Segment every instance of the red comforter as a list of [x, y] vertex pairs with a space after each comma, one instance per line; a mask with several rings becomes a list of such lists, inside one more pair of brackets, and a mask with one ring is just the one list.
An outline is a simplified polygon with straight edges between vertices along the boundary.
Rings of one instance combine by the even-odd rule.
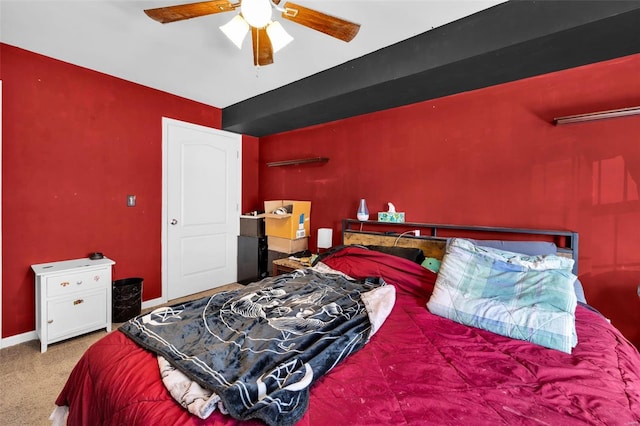
[[[537, 424], [637, 424], [640, 420], [640, 356], [635, 348], [600, 315], [582, 306], [576, 310], [576, 324], [579, 342], [571, 355], [466, 326], [430, 314], [425, 306], [435, 279], [433, 274], [410, 261], [350, 247], [326, 259], [326, 263], [353, 276], [378, 275], [397, 287], [397, 301], [391, 315], [366, 347], [343, 362], [313, 386], [309, 409], [299, 425], [347, 424], [351, 425], [452, 424], [496, 425]], [[89, 348], [72, 372], [55, 404], [70, 406], [68, 425], [204, 425], [235, 424], [240, 423], [216, 411], [207, 421], [191, 415], [171, 398], [161, 382], [155, 356], [139, 347], [120, 332], [113, 332]]]

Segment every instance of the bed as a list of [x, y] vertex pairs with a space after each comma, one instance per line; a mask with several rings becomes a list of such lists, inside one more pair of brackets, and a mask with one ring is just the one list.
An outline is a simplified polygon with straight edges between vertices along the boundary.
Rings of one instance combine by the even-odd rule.
[[[361, 222], [343, 221], [343, 244], [321, 255], [314, 269], [295, 271], [210, 298], [202, 303], [229, 328], [244, 329], [227, 316], [233, 306], [248, 313], [254, 305], [242, 305], [247, 301], [263, 300], [262, 308], [281, 311], [286, 305], [273, 297], [289, 292], [288, 284], [306, 288], [325, 276], [343, 291], [331, 299], [331, 286], [305, 294], [305, 301], [322, 299], [322, 309], [314, 309], [313, 321], [326, 323], [348, 312], [351, 319], [372, 308], [355, 295], [393, 288], [392, 304], [387, 313], [349, 327], [342, 321], [330, 341], [357, 334], [343, 347], [323, 346], [320, 368], [314, 354], [290, 369], [301, 376], [274, 388], [302, 393], [300, 408], [293, 416], [273, 417], [258, 411], [238, 412], [230, 396], [214, 399], [214, 409], [204, 420], [176, 402], [161, 379], [158, 354], [133, 341], [131, 329], [143, 329], [141, 333], [155, 336], [156, 330], [146, 329], [141, 315], [126, 333], [115, 330], [90, 347], [78, 362], [55, 403], [54, 423], [66, 420], [69, 425], [150, 425], [163, 424], [182, 425], [287, 424], [310, 425], [515, 424], [640, 424], [640, 354], [602, 315], [586, 303], [573, 273], [577, 273], [577, 233], [431, 225], [420, 224], [420, 237], [397, 228], [377, 230], [380, 225], [368, 223], [374, 231], [363, 231]], [[258, 399], [251, 397], [252, 390], [241, 384], [242, 403], [254, 407], [266, 401], [290, 401], [290, 394], [270, 394], [262, 380], [269, 375], [258, 373]], [[533, 308], [538, 313], [540, 305], [551, 306], [552, 319], [525, 317], [525, 327], [517, 325], [520, 312]], [[360, 281], [367, 291], [351, 289], [340, 273]], [[522, 264], [529, 275], [515, 285], [508, 285], [512, 272], [521, 277]], [[541, 270], [554, 270], [551, 285], [538, 279]], [[204, 380], [187, 371], [184, 376], [193, 384], [202, 385]], [[232, 365], [239, 356], [234, 352], [232, 356], [215, 355]], [[252, 316], [265, 323], [269, 316], [260, 311]], [[340, 352], [328, 361], [332, 365], [326, 366], [326, 352]], [[278, 347], [297, 345], [301, 342], [288, 340]], [[170, 359], [165, 367], [174, 370], [178, 363]], [[348, 298], [357, 306], [339, 305]], [[391, 247], [393, 253], [375, 248], [381, 246]], [[474, 278], [482, 275], [480, 291]], [[528, 305], [519, 299], [536, 298]], [[416, 247], [423, 254], [415, 260]], [[523, 329], [536, 331], [523, 336]]]

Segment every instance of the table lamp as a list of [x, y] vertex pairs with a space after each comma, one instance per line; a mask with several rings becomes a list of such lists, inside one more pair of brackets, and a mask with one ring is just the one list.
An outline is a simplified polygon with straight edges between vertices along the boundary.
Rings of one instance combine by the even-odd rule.
[[332, 238], [333, 228], [319, 228], [317, 238], [317, 244], [318, 254], [320, 251], [320, 249], [327, 249], [332, 247]]

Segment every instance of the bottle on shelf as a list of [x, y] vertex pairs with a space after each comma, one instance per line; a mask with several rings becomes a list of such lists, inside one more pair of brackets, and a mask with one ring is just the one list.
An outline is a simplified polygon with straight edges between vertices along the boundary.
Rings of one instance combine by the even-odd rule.
[[364, 198], [360, 200], [359, 206], [357, 212], [357, 219], [361, 221], [365, 221], [368, 220], [369, 216], [369, 211], [365, 200]]

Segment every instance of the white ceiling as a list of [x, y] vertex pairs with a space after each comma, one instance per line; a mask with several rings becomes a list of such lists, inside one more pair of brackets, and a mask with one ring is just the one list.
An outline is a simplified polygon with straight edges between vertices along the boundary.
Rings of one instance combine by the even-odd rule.
[[298, 80], [503, 2], [494, 0], [355, 0], [295, 0], [300, 4], [360, 24], [361, 29], [353, 41], [346, 43], [289, 21], [275, 17], [296, 40], [274, 55], [274, 64], [254, 68], [249, 37], [244, 41], [243, 50], [238, 50], [218, 28], [232, 18], [237, 12], [227, 12], [163, 25], [146, 17], [144, 9], [194, 2], [167, 0], [0, 0], [0, 41], [8, 44], [213, 106], [223, 108]]

